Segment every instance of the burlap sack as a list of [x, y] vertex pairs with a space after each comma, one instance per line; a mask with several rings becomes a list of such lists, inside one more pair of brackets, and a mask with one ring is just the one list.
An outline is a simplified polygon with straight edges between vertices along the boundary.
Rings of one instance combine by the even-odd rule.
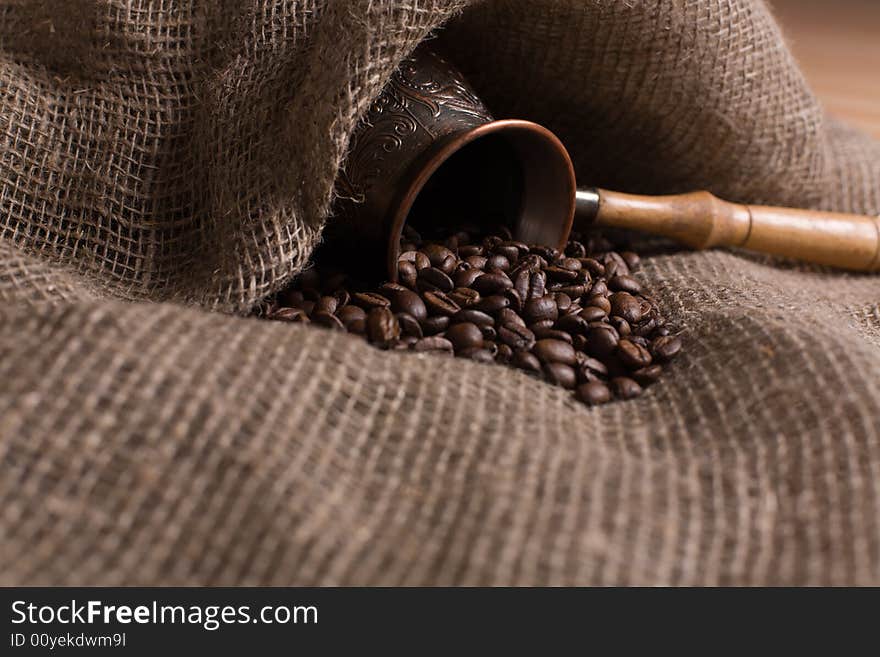
[[512, 371], [432, 357], [382, 353], [346, 336], [208, 311], [245, 312], [296, 274], [307, 260], [330, 213], [333, 184], [353, 126], [403, 56], [437, 27], [448, 26], [440, 38], [499, 116], [533, 118], [556, 130], [573, 150], [581, 180], [624, 190], [668, 191], [705, 187], [731, 199], [880, 212], [880, 146], [828, 121], [805, 83], [763, 1], [490, 0], [476, 3], [430, 0], [0, 0], [0, 584], [880, 584], [880, 279], [779, 265], [726, 252], [660, 254], [649, 259], [643, 279], [686, 335], [687, 352], [661, 383], [640, 400], [589, 411], [560, 391]]

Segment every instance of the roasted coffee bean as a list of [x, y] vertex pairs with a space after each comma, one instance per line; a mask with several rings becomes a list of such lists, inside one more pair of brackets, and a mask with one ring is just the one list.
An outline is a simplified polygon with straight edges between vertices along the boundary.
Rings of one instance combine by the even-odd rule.
[[492, 295], [487, 297], [483, 297], [479, 302], [473, 304], [472, 308], [490, 314], [494, 314], [503, 309], [509, 307], [510, 303], [509, 299], [500, 295]]
[[289, 289], [278, 295], [278, 301], [282, 306], [295, 308], [300, 306], [305, 299], [302, 291]]
[[623, 291], [632, 294], [638, 294], [641, 292], [642, 288], [641, 284], [634, 278], [628, 275], [624, 275], [618, 274], [611, 278], [608, 283], [609, 290], [610, 289], [617, 292]]
[[536, 340], [534, 333], [524, 326], [514, 323], [502, 325], [498, 328], [498, 336], [504, 344], [509, 345], [512, 349], [517, 350], [529, 351], [535, 346]]
[[587, 353], [592, 356], [601, 359], [605, 358], [611, 354], [616, 350], [619, 339], [617, 332], [610, 326], [593, 326], [587, 334]]
[[[466, 246], [460, 246], [458, 252], [459, 257], [465, 260], [471, 257], [476, 256], [482, 256], [484, 252], [483, 246], [479, 245], [468, 245]], [[482, 268], [485, 263], [479, 266]]]
[[611, 324], [615, 327], [621, 337], [626, 337], [631, 335], [632, 331], [631, 326], [625, 319], [616, 316], [612, 316], [610, 320]]
[[389, 299], [379, 294], [367, 292], [357, 292], [352, 295], [352, 303], [368, 311], [374, 308], [386, 308], [390, 307], [391, 303]]
[[589, 298], [586, 303], [587, 307], [588, 306], [596, 307], [602, 309], [607, 316], [611, 311], [612, 309], [610, 301], [606, 298], [601, 296], [595, 296]]
[[602, 260], [606, 270], [605, 274], [607, 278], [611, 279], [618, 275], [628, 275], [630, 272], [625, 260], [616, 252], [610, 251], [604, 255]]
[[620, 317], [630, 323], [638, 323], [642, 317], [642, 313], [640, 303], [633, 295], [627, 292], [616, 292], [610, 297], [611, 307], [611, 315]]
[[649, 366], [652, 361], [651, 355], [647, 349], [627, 339], [621, 339], [618, 344], [617, 349], [617, 354], [623, 364], [633, 370], [644, 368]]
[[639, 255], [633, 252], [629, 251], [624, 251], [619, 254], [623, 258], [631, 272], [636, 271], [640, 268], [640, 259]]
[[647, 387], [657, 382], [662, 375], [663, 369], [661, 365], [651, 365], [651, 366], [635, 371], [630, 376], [643, 387]]
[[341, 321], [345, 324], [358, 319], [366, 319], [366, 312], [360, 307], [352, 305], [348, 305], [341, 308], [337, 311], [337, 315]]
[[413, 349], [418, 352], [453, 352], [453, 343], [441, 336], [432, 336], [420, 339], [413, 345]]
[[554, 320], [543, 320], [536, 322], [534, 322], [528, 325], [528, 328], [534, 332], [552, 331], [555, 324]]
[[605, 364], [597, 359], [589, 357], [584, 354], [584, 356], [578, 358], [578, 366], [584, 369], [597, 374], [606, 375], [608, 374], [608, 369]]
[[523, 304], [522, 299], [516, 290], [510, 287], [501, 294], [509, 300], [509, 308], [518, 313], [522, 312]]
[[466, 258], [465, 262], [473, 268], [481, 271], [485, 269], [487, 262], [487, 258], [482, 255], [477, 256], [471, 256]]
[[616, 377], [611, 380], [612, 389], [616, 397], [625, 400], [633, 399], [639, 396], [643, 393], [643, 388], [633, 379], [626, 377]]
[[538, 358], [529, 352], [521, 351], [516, 351], [511, 361], [511, 364], [520, 369], [533, 373], [540, 373], [542, 370], [541, 364]]
[[452, 274], [456, 267], [459, 261], [455, 255], [451, 254], [441, 262], [436, 268], [448, 275]]
[[586, 269], [595, 277], [600, 277], [605, 275], [605, 267], [597, 260], [593, 258], [580, 258], [580, 261], [585, 269]]
[[578, 386], [577, 391], [577, 396], [580, 401], [588, 405], [592, 406], [604, 404], [610, 401], [612, 397], [611, 391], [607, 385], [599, 381], [594, 381]]
[[385, 307], [375, 307], [368, 313], [367, 324], [367, 331], [370, 342], [385, 348], [390, 347], [400, 337], [400, 327], [397, 320], [391, 311]]
[[419, 282], [424, 282], [438, 290], [445, 293], [453, 290], [455, 286], [452, 279], [443, 271], [433, 266], [422, 270], [418, 274], [418, 278]]
[[424, 302], [420, 296], [411, 290], [403, 289], [404, 290], [394, 291], [391, 295], [391, 310], [396, 313], [406, 313], [410, 315], [418, 321], [424, 320], [427, 316], [427, 308]]
[[479, 326], [492, 326], [495, 322], [493, 317], [481, 311], [476, 310], [472, 308], [469, 308], [460, 310], [451, 317], [451, 324], [462, 323], [473, 323]]
[[521, 316], [510, 308], [503, 308], [496, 315], [496, 320], [499, 325], [511, 325], [513, 324], [525, 327], [526, 323]]
[[413, 263], [418, 271], [419, 270], [432, 266], [430, 260], [426, 254], [419, 251], [411, 250], [413, 251], [407, 251], [401, 254], [398, 259], [398, 264], [401, 261], [407, 261]]
[[678, 337], [672, 336], [667, 336], [658, 338], [651, 343], [651, 350], [657, 360], [662, 362], [666, 362], [675, 358], [679, 353], [682, 347], [681, 341]]
[[501, 293], [513, 287], [513, 282], [504, 273], [498, 272], [496, 273], [488, 273], [481, 276], [474, 281], [472, 287], [482, 295], [487, 296]]
[[517, 262], [520, 256], [520, 252], [516, 247], [511, 245], [508, 243], [503, 243], [494, 248], [494, 254], [503, 256], [507, 259], [508, 263], [513, 264]]
[[400, 312], [395, 315], [400, 326], [401, 331], [403, 335], [418, 338], [423, 338], [423, 332], [419, 321], [411, 314], [404, 312]]
[[558, 309], [555, 301], [552, 296], [547, 295], [537, 298], [529, 298], [523, 305], [523, 316], [527, 324], [542, 321], [551, 321], [555, 322], [558, 318]]
[[473, 289], [465, 287], [458, 287], [448, 294], [449, 298], [463, 308], [466, 308], [478, 302], [481, 297], [477, 291]]
[[481, 326], [480, 329], [484, 339], [484, 343], [488, 348], [492, 346], [497, 344], [497, 333], [496, 329], [492, 326]]
[[535, 339], [544, 340], [542, 339], [560, 340], [573, 345], [573, 336], [567, 332], [555, 329], [551, 326], [542, 326], [532, 325], [531, 329], [537, 338]]
[[584, 258], [587, 252], [585, 247], [580, 241], [572, 240], [566, 245], [565, 252], [566, 256], [577, 258]]
[[554, 300], [557, 306], [559, 314], [568, 312], [572, 305], [572, 300], [570, 296], [562, 292], [558, 292], [553, 295]]
[[398, 265], [398, 280], [405, 286], [409, 288], [413, 288], [416, 286], [418, 270], [413, 262], [405, 261], [400, 261]]
[[546, 363], [553, 362], [562, 363], [568, 365], [575, 365], [577, 360], [575, 350], [571, 344], [562, 340], [554, 339], [542, 339], [537, 341], [532, 351], [541, 361]]
[[577, 279], [577, 272], [575, 271], [558, 266], [550, 266], [544, 270], [547, 275], [548, 279], [558, 283], [571, 283]]
[[565, 269], [570, 270], [576, 272], [580, 271], [583, 267], [582, 263], [576, 258], [571, 257], [567, 257], [559, 260], [559, 266]]
[[421, 252], [428, 258], [432, 267], [439, 268], [450, 256], [455, 257], [455, 254], [448, 248], [439, 244], [428, 244], [421, 248]]
[[593, 322], [600, 321], [606, 317], [607, 315], [606, 311], [601, 308], [594, 306], [588, 306], [579, 313], [579, 316], [588, 322]]
[[609, 293], [609, 289], [605, 281], [600, 280], [600, 281], [594, 283], [589, 292], [589, 297], [607, 297]]
[[[407, 287], [398, 283], [392, 282], [386, 282], [380, 286], [379, 290], [382, 295], [387, 297], [392, 300], [394, 293], [401, 291], [408, 291]], [[346, 305], [344, 304], [340, 301], [340, 305]], [[343, 290], [339, 292], [345, 292]]]
[[504, 364], [509, 364], [513, 356], [513, 350], [506, 344], [500, 344], [496, 353], [495, 358], [496, 362]]
[[578, 315], [570, 314], [559, 318], [555, 325], [555, 328], [573, 335], [578, 334], [586, 335], [589, 330], [589, 322], [580, 316]]
[[577, 375], [574, 368], [568, 365], [556, 362], [548, 363], [543, 366], [543, 371], [545, 379], [549, 382], [567, 389], [574, 389], [577, 383]]
[[319, 325], [332, 330], [336, 330], [345, 331], [346, 329], [342, 322], [334, 315], [328, 312], [322, 311], [316, 311], [311, 318], [312, 322]]
[[461, 270], [454, 274], [453, 279], [456, 287], [463, 288], [468, 288], [473, 286], [476, 280], [477, 280], [486, 274], [480, 269], [472, 268], [471, 269]]
[[489, 350], [481, 348], [470, 348], [455, 352], [457, 356], [478, 362], [485, 363], [495, 363], [495, 356], [493, 352]]
[[274, 310], [268, 317], [268, 319], [292, 322], [305, 323], [310, 321], [305, 311], [299, 308], [293, 308], [285, 307]]
[[439, 291], [424, 292], [423, 299], [429, 312], [434, 315], [446, 315], [451, 316], [460, 310], [460, 307], [445, 294]]
[[514, 275], [514, 288], [523, 300], [529, 298], [531, 286], [530, 279], [531, 281], [531, 273], [529, 269], [523, 268]]
[[465, 322], [452, 325], [446, 332], [445, 336], [454, 346], [456, 352], [467, 349], [479, 348], [483, 348], [483, 337], [480, 328], [475, 324], [468, 322]]
[[450, 317], [448, 316], [438, 315], [436, 316], [429, 317], [420, 323], [425, 336], [432, 336], [443, 332], [450, 326]]
[[352, 334], [361, 335], [366, 335], [366, 318], [357, 318], [345, 323], [346, 330]]
[[530, 279], [528, 294], [523, 296], [524, 303], [526, 299], [536, 299], [544, 297], [546, 292], [547, 276], [542, 270], [531, 274]]
[[489, 257], [486, 264], [486, 271], [490, 272], [494, 270], [505, 272], [510, 271], [511, 264], [509, 260], [503, 255], [496, 254]]

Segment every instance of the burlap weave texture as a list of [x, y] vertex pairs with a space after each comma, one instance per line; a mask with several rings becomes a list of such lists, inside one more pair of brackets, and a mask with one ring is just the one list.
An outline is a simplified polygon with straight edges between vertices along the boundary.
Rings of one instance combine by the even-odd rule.
[[824, 117], [762, 0], [465, 2], [258, 0], [0, 0], [0, 583], [55, 584], [716, 584], [880, 584], [880, 282], [875, 278], [784, 266], [723, 252], [658, 254], [649, 259], [642, 278], [685, 332], [687, 354], [644, 399], [596, 410], [579, 407], [565, 394], [513, 371], [422, 356], [384, 354], [346, 336], [234, 317], [289, 281], [307, 261], [331, 212], [333, 184], [355, 122], [402, 58], [437, 27], [447, 26], [438, 39], [498, 115], [531, 118], [553, 128], [572, 150], [581, 181], [648, 193], [706, 187], [730, 199], [869, 212], [880, 212], [880, 145]]

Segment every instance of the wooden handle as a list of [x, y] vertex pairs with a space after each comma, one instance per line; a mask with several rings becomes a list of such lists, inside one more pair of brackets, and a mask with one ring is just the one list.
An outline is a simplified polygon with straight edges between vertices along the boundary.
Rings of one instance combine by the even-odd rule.
[[764, 253], [858, 271], [880, 271], [880, 218], [856, 215], [736, 204], [721, 200], [707, 192], [657, 197], [639, 196], [600, 190], [593, 193], [592, 208], [587, 198], [588, 192], [579, 192], [579, 216], [592, 215], [594, 224], [643, 231], [671, 238], [693, 248], [701, 249], [717, 246], [741, 247]]

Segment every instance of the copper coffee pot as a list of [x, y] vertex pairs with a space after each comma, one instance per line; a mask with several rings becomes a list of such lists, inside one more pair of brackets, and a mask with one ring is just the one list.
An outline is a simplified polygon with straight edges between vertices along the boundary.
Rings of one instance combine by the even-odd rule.
[[728, 203], [707, 192], [655, 197], [632, 195], [597, 189], [578, 190], [571, 158], [560, 140], [544, 127], [528, 121], [496, 120], [461, 75], [448, 61], [423, 46], [403, 63], [352, 136], [350, 151], [336, 190], [340, 198], [328, 236], [336, 246], [369, 256], [366, 266], [377, 261], [371, 254], [385, 253], [385, 275], [395, 281], [401, 232], [407, 221], [454, 223], [465, 216], [469, 223], [506, 224], [517, 239], [563, 247], [573, 226], [580, 229], [593, 225], [643, 231], [671, 238], [693, 248], [731, 246], [858, 271], [880, 271], [880, 218]]

